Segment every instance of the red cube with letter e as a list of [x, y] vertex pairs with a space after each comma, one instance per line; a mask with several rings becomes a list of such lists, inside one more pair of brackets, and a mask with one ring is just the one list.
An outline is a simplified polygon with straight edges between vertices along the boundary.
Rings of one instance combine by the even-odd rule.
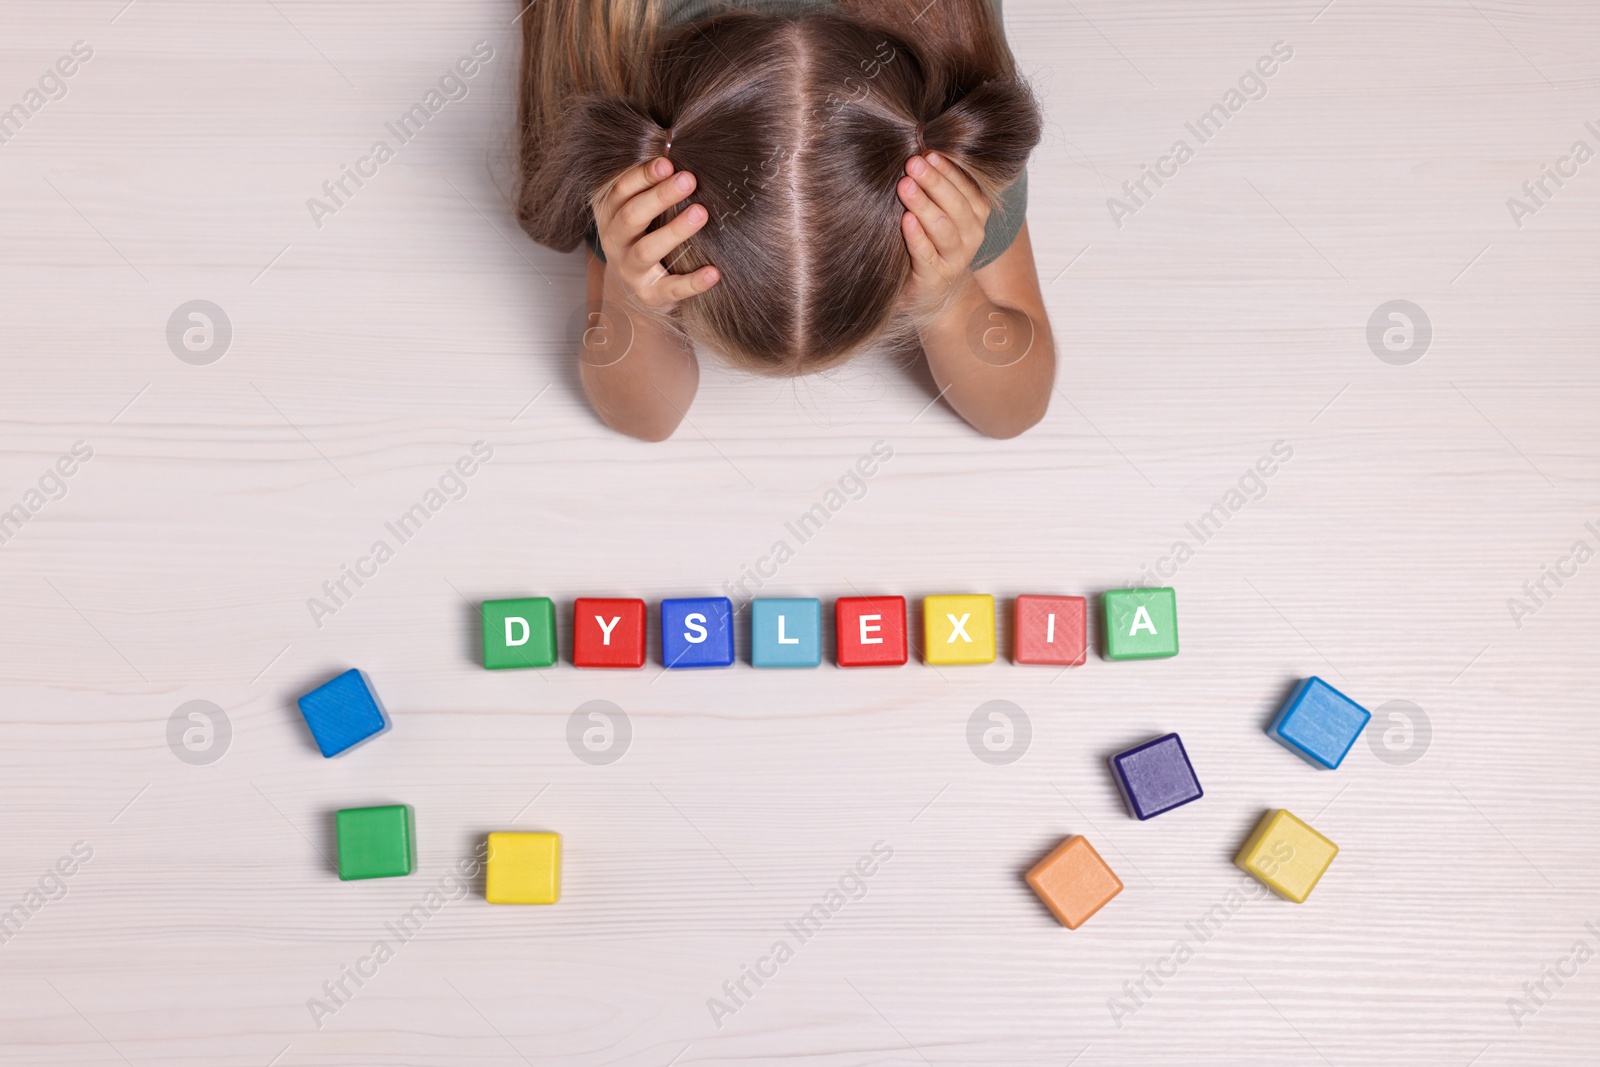
[[647, 606], [641, 599], [577, 598], [574, 603], [574, 665], [583, 668], [642, 668], [645, 662], [646, 647]]
[[840, 667], [898, 666], [907, 663], [906, 602], [902, 596], [838, 598], [835, 603], [837, 662]]

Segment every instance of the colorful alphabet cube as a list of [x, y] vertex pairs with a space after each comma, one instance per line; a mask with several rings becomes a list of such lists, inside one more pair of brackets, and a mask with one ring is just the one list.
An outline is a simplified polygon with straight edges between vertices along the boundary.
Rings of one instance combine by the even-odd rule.
[[559, 898], [560, 884], [560, 839], [558, 834], [538, 832], [491, 832], [487, 839], [485, 898], [490, 904], [555, 904]]
[[1015, 661], [1020, 664], [1079, 666], [1086, 661], [1087, 639], [1087, 599], [1080, 597], [1066, 597], [1022, 595], [1015, 599], [1013, 635]]
[[751, 601], [751, 664], [759, 668], [815, 668], [821, 664], [821, 601], [813, 598], [759, 598]]
[[300, 697], [297, 704], [322, 755], [327, 758], [335, 757], [389, 728], [389, 721], [360, 670], [351, 669]]
[[1282, 897], [1296, 903], [1304, 903], [1339, 851], [1335, 844], [1286, 810], [1275, 810], [1265, 814], [1235, 859], [1236, 864]]
[[1069, 929], [1077, 929], [1123, 889], [1123, 884], [1083, 836], [1073, 836], [1066, 839], [1027, 873], [1026, 881], [1056, 918]]
[[994, 601], [991, 595], [946, 595], [924, 597], [924, 656], [927, 663], [934, 665], [981, 664], [994, 662], [996, 655]]
[[1142, 588], [1105, 592], [1104, 600], [1106, 658], [1115, 661], [1160, 658], [1176, 656], [1179, 650], [1175, 592], [1172, 588]]
[[556, 616], [553, 600], [543, 597], [532, 598], [491, 600], [482, 602], [481, 609], [484, 666], [489, 669], [544, 667], [552, 666], [557, 661]]
[[1337, 769], [1371, 718], [1369, 712], [1320, 678], [1312, 676], [1298, 686], [1267, 730], [1270, 735], [1309, 761], [1329, 769]]
[[644, 601], [638, 599], [578, 598], [574, 604], [573, 661], [575, 666], [586, 668], [642, 668], [646, 657], [647, 608]]
[[409, 805], [388, 805], [339, 810], [335, 817], [339, 876], [341, 880], [352, 880], [410, 875], [415, 870], [414, 817]]
[[902, 596], [838, 598], [835, 604], [836, 623], [837, 661], [840, 667], [890, 666], [904, 665], [907, 661], [906, 602]]
[[663, 665], [669, 669], [731, 666], [735, 658], [732, 603], [727, 597], [666, 599], [661, 602], [660, 611]]
[[1203, 792], [1178, 733], [1171, 733], [1141, 744], [1111, 757], [1109, 761], [1116, 783], [1130, 814], [1142, 821], [1202, 798]]

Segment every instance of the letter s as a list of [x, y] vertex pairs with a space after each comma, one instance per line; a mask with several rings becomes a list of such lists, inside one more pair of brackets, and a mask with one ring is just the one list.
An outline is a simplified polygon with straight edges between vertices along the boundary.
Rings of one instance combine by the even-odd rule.
[[71, 54], [86, 62], [94, 56], [94, 50], [86, 41], [80, 40], [73, 43], [70, 50]]
[[487, 40], [476, 42], [473, 47], [472, 54], [485, 63], [493, 59], [496, 54], [492, 46]]
[[1274, 43], [1271, 50], [1273, 55], [1277, 57], [1282, 61], [1287, 61], [1293, 57], [1294, 53], [1293, 47], [1285, 41], [1280, 40]]

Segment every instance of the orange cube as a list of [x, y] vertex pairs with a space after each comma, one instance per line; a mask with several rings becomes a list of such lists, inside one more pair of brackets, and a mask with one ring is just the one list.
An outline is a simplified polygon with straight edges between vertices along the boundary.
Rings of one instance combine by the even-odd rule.
[[1123, 889], [1123, 884], [1083, 836], [1073, 836], [1066, 839], [1027, 873], [1026, 881], [1058, 920], [1069, 929], [1077, 929]]

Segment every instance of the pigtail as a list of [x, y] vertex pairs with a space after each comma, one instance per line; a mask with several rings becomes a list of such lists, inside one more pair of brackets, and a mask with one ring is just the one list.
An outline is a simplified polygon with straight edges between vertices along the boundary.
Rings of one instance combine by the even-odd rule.
[[[625, 101], [635, 99], [660, 27], [662, 0], [542, 0], [524, 7], [524, 0], [516, 0], [523, 29], [523, 59], [519, 101], [519, 123], [517, 216], [524, 229], [534, 240], [560, 251], [571, 251], [581, 240], [588, 221], [588, 201], [595, 188], [582, 189], [580, 183], [600, 173], [602, 183], [649, 155], [634, 158], [659, 130], [654, 121]], [[614, 171], [604, 169], [621, 160]]]
[[1017, 75], [1016, 65], [1004, 35], [995, 0], [941, 0], [931, 5], [925, 0], [842, 0], [842, 6], [855, 18], [883, 27], [912, 45], [921, 67], [923, 91], [914, 106], [917, 121], [907, 135], [912, 152], [938, 151], [948, 157], [973, 178], [993, 205], [998, 205], [1002, 192], [1017, 179], [1042, 135], [1042, 115], [1029, 85]]
[[665, 153], [669, 131], [629, 100], [620, 97], [591, 95], [571, 99], [557, 135], [548, 142], [546, 153], [539, 166], [523, 180], [518, 206], [518, 220], [533, 240], [562, 253], [573, 250], [584, 239], [594, 200], [603, 195], [623, 172]]
[[973, 178], [993, 206], [999, 202], [1000, 194], [1018, 178], [1042, 135], [1042, 116], [1029, 86], [1014, 76], [986, 79], [967, 89], [955, 83], [936, 88], [925, 103], [924, 119], [920, 126], [920, 147], [945, 155]]

